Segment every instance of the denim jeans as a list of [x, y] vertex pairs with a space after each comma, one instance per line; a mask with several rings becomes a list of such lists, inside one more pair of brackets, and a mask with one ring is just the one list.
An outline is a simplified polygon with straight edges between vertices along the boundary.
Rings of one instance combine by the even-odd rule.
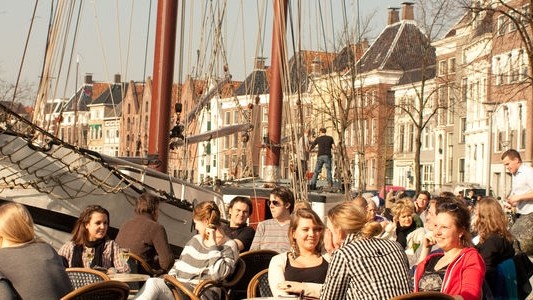
[[332, 176], [331, 160], [331, 156], [327, 155], [321, 155], [317, 157], [317, 161], [316, 165], [312, 179], [310, 183], [312, 185], [316, 185], [318, 175], [321, 171], [324, 164], [325, 164], [327, 173], [327, 180], [330, 185], [334, 184], [333, 183]]

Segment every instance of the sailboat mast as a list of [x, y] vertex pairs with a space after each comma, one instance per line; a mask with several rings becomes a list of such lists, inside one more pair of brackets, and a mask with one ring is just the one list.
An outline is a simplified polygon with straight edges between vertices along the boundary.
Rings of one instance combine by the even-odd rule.
[[156, 34], [154, 54], [153, 79], [150, 118], [150, 132], [148, 149], [148, 153], [153, 154], [157, 153], [161, 164], [156, 168], [159, 172], [167, 173], [168, 163], [170, 120], [172, 90], [174, 67], [178, 0], [159, 0], [158, 4], [156, 28]]
[[274, 19], [272, 43], [272, 64], [271, 68], [272, 74], [272, 79], [270, 83], [269, 100], [268, 129], [268, 146], [266, 150], [266, 163], [264, 179], [267, 183], [276, 183], [280, 176], [280, 172], [279, 168], [281, 147], [280, 143], [281, 139], [282, 109], [283, 94], [282, 85], [282, 80], [285, 75], [282, 66], [284, 61], [285, 49], [285, 34], [286, 26], [287, 0], [273, 0], [274, 8]]

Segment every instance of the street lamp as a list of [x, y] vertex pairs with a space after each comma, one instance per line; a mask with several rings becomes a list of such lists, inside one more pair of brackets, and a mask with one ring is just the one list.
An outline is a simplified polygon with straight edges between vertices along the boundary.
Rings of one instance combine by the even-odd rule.
[[488, 102], [482, 102], [482, 104], [488, 107], [487, 110], [489, 120], [488, 141], [488, 151], [486, 171], [486, 179], [487, 177], [486, 186], [486, 196], [490, 196], [491, 182], [491, 167], [493, 140], [493, 132], [492, 134], [493, 128], [493, 115], [495, 106], [499, 104], [498, 103]]

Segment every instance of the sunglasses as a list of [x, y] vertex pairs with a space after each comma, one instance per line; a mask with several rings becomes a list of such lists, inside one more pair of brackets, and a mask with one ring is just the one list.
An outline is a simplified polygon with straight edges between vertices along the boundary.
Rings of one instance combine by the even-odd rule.
[[444, 203], [439, 206], [439, 211], [443, 211], [454, 212], [458, 210], [459, 209], [459, 205], [455, 203]]
[[270, 205], [274, 205], [276, 207], [282, 206], [283, 204], [283, 202], [282, 201], [274, 200], [268, 200], [267, 204], [270, 206]]

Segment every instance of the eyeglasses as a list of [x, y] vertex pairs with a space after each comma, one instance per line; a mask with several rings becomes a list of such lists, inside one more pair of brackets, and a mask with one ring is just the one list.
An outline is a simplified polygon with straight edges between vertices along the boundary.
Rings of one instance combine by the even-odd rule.
[[284, 204], [283, 203], [283, 202], [276, 200], [270, 200], [266, 203], [270, 206], [271, 205], [275, 205], [273, 206], [278, 207]]

